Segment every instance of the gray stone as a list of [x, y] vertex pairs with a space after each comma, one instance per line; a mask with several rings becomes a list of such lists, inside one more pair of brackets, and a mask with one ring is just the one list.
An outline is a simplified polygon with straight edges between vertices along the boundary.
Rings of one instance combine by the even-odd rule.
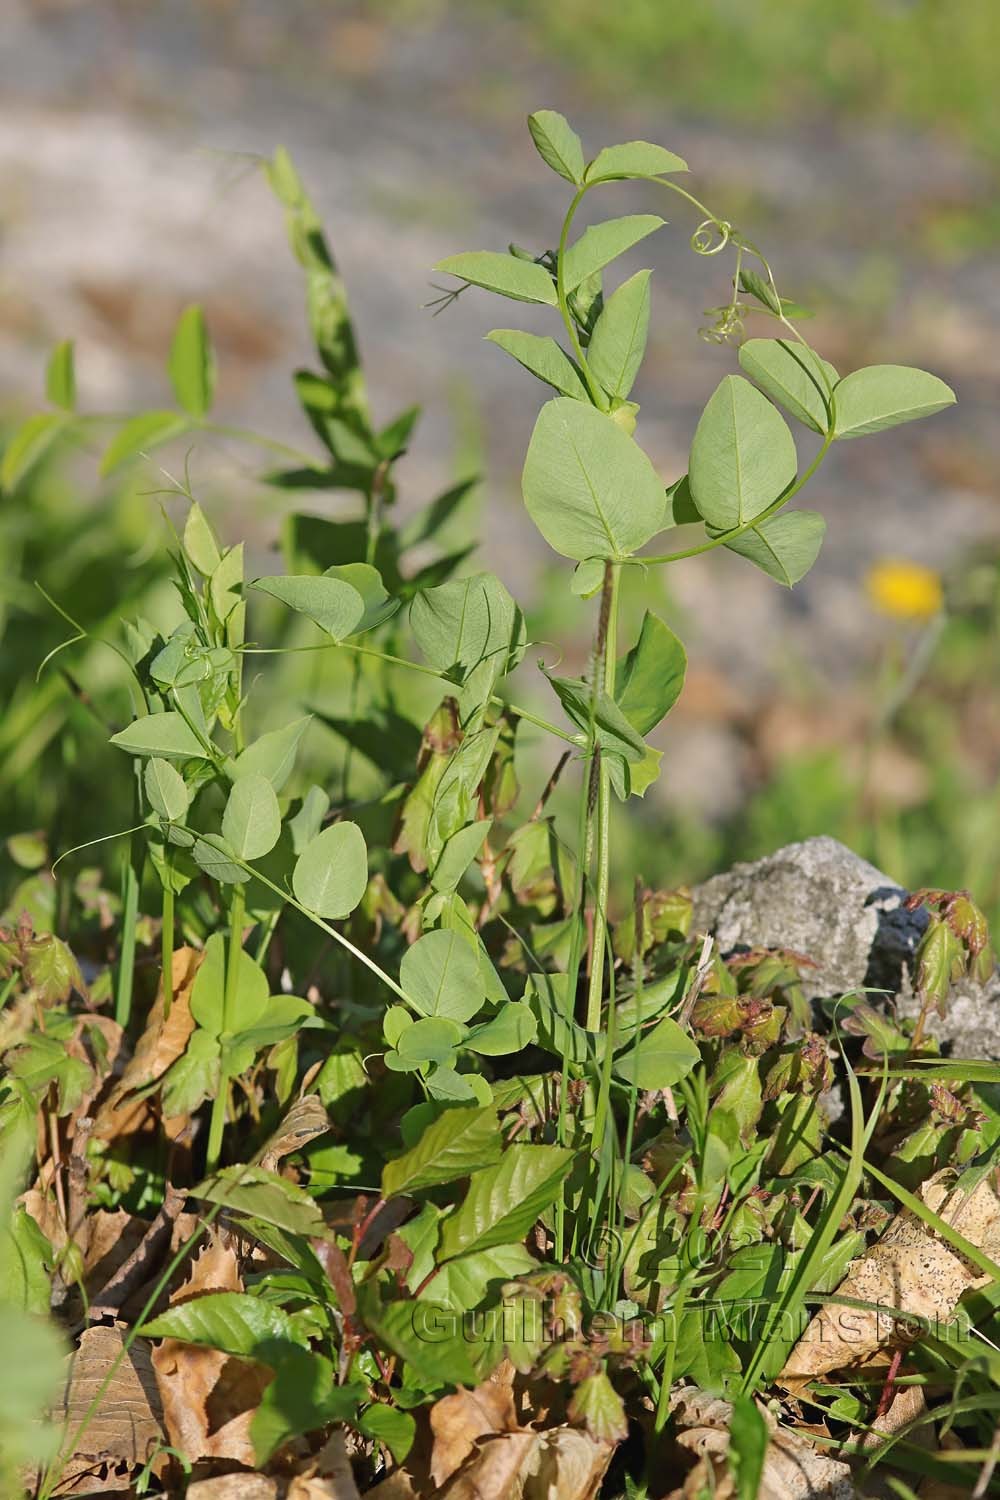
[[[739, 864], [699, 886], [694, 893], [694, 929], [713, 933], [724, 952], [755, 946], [788, 948], [806, 956], [817, 966], [804, 974], [804, 991], [812, 1000], [867, 988], [885, 992], [869, 996], [871, 1003], [894, 1003], [900, 1015], [914, 1015], [918, 1007], [912, 988], [910, 971], [914, 952], [927, 923], [926, 912], [905, 910], [906, 891], [889, 877], [831, 837], [822, 836], [792, 844], [757, 862]], [[957, 1056], [1000, 1059], [1000, 976], [996, 975], [985, 985], [963, 980], [952, 988], [944, 1018], [932, 1017], [927, 1029]]]

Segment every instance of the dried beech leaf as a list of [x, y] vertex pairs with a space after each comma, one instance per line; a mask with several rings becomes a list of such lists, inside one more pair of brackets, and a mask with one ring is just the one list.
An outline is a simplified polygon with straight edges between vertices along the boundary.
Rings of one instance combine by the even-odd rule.
[[287, 1490], [287, 1500], [361, 1500], [347, 1452], [343, 1429], [338, 1427], [333, 1433], [317, 1456], [312, 1474], [295, 1476]]
[[495, 1434], [518, 1430], [512, 1388], [487, 1381], [472, 1390], [461, 1390], [438, 1401], [430, 1412], [430, 1424], [434, 1439], [430, 1467], [433, 1483], [440, 1487], [458, 1470], [472, 1452], [478, 1439]]
[[595, 1441], [588, 1433], [576, 1428], [563, 1426], [543, 1433], [543, 1444], [537, 1473], [529, 1478], [525, 1491], [525, 1500], [595, 1500], [614, 1451], [613, 1445]]
[[279, 1492], [277, 1481], [258, 1473], [242, 1472], [198, 1481], [186, 1487], [186, 1500], [276, 1500]]
[[117, 1326], [94, 1325], [85, 1329], [71, 1362], [63, 1409], [68, 1434], [73, 1434], [87, 1416], [94, 1399], [116, 1361], [117, 1366], [82, 1436], [74, 1458], [85, 1463], [97, 1462], [137, 1469], [147, 1461], [156, 1445], [163, 1441], [162, 1407], [147, 1345], [138, 1340], [124, 1353], [124, 1331]]
[[531, 1476], [537, 1472], [543, 1440], [540, 1434], [532, 1432], [502, 1433], [482, 1441], [474, 1458], [439, 1492], [443, 1500], [519, 1500], [528, 1494], [526, 1486]]
[[154, 1103], [147, 1097], [135, 1098], [136, 1091], [162, 1077], [170, 1066], [183, 1054], [195, 1025], [190, 1009], [190, 992], [203, 955], [195, 949], [183, 946], [173, 953], [173, 997], [169, 1017], [164, 1021], [164, 1000], [162, 982], [133, 1056], [98, 1112], [94, 1128], [94, 1137], [107, 1142], [136, 1133], [154, 1118]]
[[[873, 1304], [879, 1309], [870, 1311], [833, 1305], [825, 1306], [814, 1316], [777, 1379], [789, 1390], [800, 1391], [810, 1380], [834, 1370], [851, 1367], [881, 1350], [891, 1350], [913, 1342], [919, 1335], [919, 1324], [907, 1323], [907, 1316], [945, 1322], [949, 1321], [962, 1294], [989, 1281], [908, 1209], [900, 1211], [878, 1241], [853, 1264], [836, 1295]], [[991, 1177], [981, 1181], [970, 1195], [950, 1191], [944, 1173], [924, 1184], [920, 1195], [928, 1207], [994, 1260], [1000, 1251], [1000, 1201]]]

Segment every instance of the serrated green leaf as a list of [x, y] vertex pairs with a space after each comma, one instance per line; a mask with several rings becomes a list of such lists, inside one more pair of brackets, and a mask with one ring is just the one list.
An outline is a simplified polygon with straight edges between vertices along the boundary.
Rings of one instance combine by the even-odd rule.
[[553, 1203], [574, 1159], [573, 1152], [557, 1146], [515, 1144], [507, 1148], [498, 1164], [476, 1172], [472, 1175], [468, 1192], [462, 1204], [443, 1221], [438, 1260], [443, 1262], [474, 1251], [481, 1251], [522, 1239], [533, 1227], [539, 1215]]
[[779, 497], [796, 476], [797, 464], [795, 445], [786, 423], [772, 404], [744, 378], [727, 375], [713, 393], [699, 421], [692, 441], [688, 478], [692, 498], [705, 522], [720, 532], [751, 522]]
[[169, 373], [178, 404], [193, 417], [200, 420], [206, 416], [212, 405], [215, 381], [215, 360], [205, 321], [203, 310], [198, 304], [185, 309], [178, 322], [172, 343], [168, 364]]
[[739, 356], [741, 366], [769, 397], [780, 404], [803, 424], [815, 431], [824, 434], [829, 430], [830, 420], [828, 381], [830, 388], [836, 387], [839, 377], [833, 366], [819, 357], [811, 348], [791, 340], [771, 339], [750, 339], [740, 347]]
[[364, 600], [356, 588], [340, 579], [326, 576], [293, 575], [257, 578], [250, 586], [277, 599], [296, 612], [304, 614], [338, 642], [353, 634], [365, 614]]
[[160, 817], [171, 822], [182, 822], [190, 803], [190, 795], [183, 779], [174, 767], [160, 757], [152, 757], [144, 767], [144, 784], [147, 797], [154, 812]]
[[164, 1115], [168, 1117], [190, 1115], [208, 1098], [214, 1097], [219, 1087], [221, 1058], [220, 1047], [217, 1038], [198, 1028], [191, 1037], [184, 1053], [164, 1075], [162, 1097]]
[[[386, 1304], [378, 1302], [375, 1285], [370, 1283], [359, 1291], [359, 1311], [366, 1326], [382, 1347], [405, 1361], [420, 1382], [429, 1385], [463, 1385], [474, 1387], [483, 1377], [478, 1361], [473, 1364], [473, 1350], [458, 1319], [446, 1310], [437, 1308], [433, 1303], [404, 1300]], [[495, 1363], [499, 1362], [503, 1348], [497, 1347]]]
[[662, 147], [645, 141], [637, 140], [605, 148], [599, 153], [586, 169], [585, 178], [587, 183], [620, 179], [648, 179], [679, 172], [687, 172], [688, 168], [683, 159]]
[[568, 397], [581, 401], [589, 400], [586, 387], [575, 365], [551, 336], [541, 336], [517, 330], [495, 329], [486, 335], [487, 339], [508, 353], [532, 374]]
[[50, 357], [46, 371], [46, 395], [51, 404], [68, 412], [74, 411], [76, 406], [76, 389], [74, 344], [72, 340], [65, 340], [56, 345]]
[[313, 716], [306, 715], [277, 730], [265, 733], [248, 746], [232, 763], [229, 774], [234, 782], [250, 775], [260, 775], [266, 778], [275, 792], [281, 791], [293, 770], [298, 746]]
[[550, 274], [543, 266], [505, 253], [484, 251], [457, 254], [438, 262], [434, 270], [461, 278], [469, 283], [516, 300], [553, 306], [557, 305], [556, 289]]
[[214, 1349], [234, 1357], [255, 1359], [270, 1365], [278, 1363], [290, 1346], [305, 1346], [305, 1338], [289, 1314], [275, 1304], [244, 1293], [218, 1292], [207, 1294], [171, 1308], [141, 1327], [145, 1338], [173, 1338], [184, 1342]]
[[643, 1034], [637, 1045], [634, 1041], [615, 1059], [614, 1067], [615, 1075], [645, 1091], [672, 1086], [686, 1076], [700, 1059], [699, 1049], [691, 1037], [671, 1018], [667, 1017]]
[[538, 1269], [538, 1261], [519, 1243], [499, 1246], [457, 1257], [441, 1266], [422, 1294], [425, 1299], [460, 1313], [479, 1307], [491, 1290], [504, 1283], [530, 1274]]
[[172, 711], [142, 716], [111, 738], [110, 743], [132, 754], [157, 756], [169, 759], [207, 759], [207, 752], [180, 712]]
[[459, 1107], [445, 1109], [423, 1132], [418, 1142], [407, 1152], [383, 1167], [381, 1186], [383, 1197], [409, 1194], [456, 1180], [500, 1160], [502, 1141], [495, 1108]]
[[54, 1263], [52, 1246], [35, 1220], [23, 1206], [15, 1205], [9, 1217], [0, 1229], [0, 1306], [15, 1307], [44, 1318], [49, 1312], [52, 1291], [48, 1271]]
[[562, 114], [552, 110], [542, 109], [528, 116], [528, 127], [536, 148], [543, 161], [560, 176], [578, 186], [583, 180], [585, 163], [581, 141]]
[[559, 554], [580, 561], [602, 558], [619, 559], [632, 555], [661, 528], [664, 506], [663, 486], [645, 453], [610, 417], [587, 405], [558, 397], [542, 407], [533, 432], [522, 475], [522, 491], [527, 511], [549, 545]]
[[644, 616], [638, 641], [627, 655], [617, 676], [616, 697], [618, 707], [639, 734], [645, 736], [663, 719], [677, 700], [683, 688], [687, 661], [683, 645], [674, 633], [655, 615], [647, 611]]
[[933, 414], [956, 402], [955, 393], [940, 378], [916, 368], [893, 365], [877, 365], [858, 370], [840, 380], [835, 389], [836, 418], [835, 431], [837, 439], [854, 438], [879, 431]]
[[340, 919], [350, 914], [360, 903], [368, 883], [368, 855], [364, 838], [357, 824], [344, 821], [329, 826], [312, 839], [299, 857], [294, 868], [292, 882], [296, 899], [309, 910], [326, 919]]
[[139, 414], [124, 424], [105, 450], [100, 467], [101, 477], [106, 477], [128, 460], [144, 454], [187, 431], [189, 427], [188, 419], [177, 412], [162, 410]]
[[657, 215], [639, 214], [625, 216], [590, 226], [567, 250], [564, 261], [564, 289], [570, 294], [585, 281], [667, 222]]
[[587, 360], [592, 373], [610, 396], [623, 400], [628, 396], [640, 367], [645, 351], [651, 308], [650, 287], [651, 272], [644, 269], [626, 280], [605, 303], [594, 327], [587, 353]]
[[826, 531], [826, 520], [818, 513], [801, 510], [787, 510], [778, 513], [726, 544], [727, 548], [747, 558], [769, 576], [788, 587], [792, 587], [809, 571], [818, 556]]
[[441, 1016], [454, 1021], [465, 1022], [482, 1006], [485, 996], [477, 952], [459, 932], [437, 929], [424, 935], [405, 952], [400, 969], [400, 981], [409, 1001], [421, 1015]]
[[239, 777], [233, 784], [223, 813], [222, 833], [228, 844], [241, 859], [250, 861], [261, 858], [275, 846], [281, 834], [281, 819], [277, 798], [271, 782], [263, 774], [252, 772]]

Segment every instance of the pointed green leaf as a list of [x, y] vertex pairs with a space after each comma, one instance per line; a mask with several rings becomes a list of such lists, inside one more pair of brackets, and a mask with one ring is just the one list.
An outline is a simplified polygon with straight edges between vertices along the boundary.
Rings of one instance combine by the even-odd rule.
[[437, 263], [434, 270], [458, 277], [472, 284], [516, 300], [553, 306], [557, 305], [556, 291], [551, 275], [543, 266], [505, 253], [483, 251], [462, 253], [447, 258]]
[[826, 521], [819, 513], [803, 510], [786, 510], [778, 513], [726, 544], [729, 549], [745, 557], [779, 583], [791, 588], [809, 571], [818, 556], [826, 531]]
[[892, 365], [878, 365], [857, 370], [840, 381], [835, 390], [836, 416], [835, 432], [838, 439], [853, 438], [882, 430], [936, 413], [957, 401], [954, 392], [938, 377], [916, 368]]
[[366, 1409], [357, 1421], [357, 1427], [364, 1435], [383, 1445], [397, 1465], [402, 1464], [412, 1447], [416, 1433], [415, 1419], [407, 1412], [383, 1402], [375, 1402]]
[[[643, 739], [618, 705], [606, 692], [602, 691], [598, 696], [594, 711], [594, 724], [597, 742], [604, 751], [622, 756], [627, 761], [637, 764], [645, 757], [646, 747]], [[591, 685], [584, 679], [566, 679], [549, 676], [549, 680], [568, 716], [584, 734], [589, 733], [590, 726], [592, 693]]]
[[401, 601], [390, 596], [377, 569], [366, 563], [356, 562], [331, 567], [325, 570], [324, 576], [338, 580], [354, 588], [363, 600], [364, 612], [351, 634], [364, 633], [387, 621], [399, 610]]
[[566, 292], [572, 292], [589, 278], [667, 222], [656, 215], [641, 214], [625, 216], [602, 222], [586, 229], [577, 241], [567, 249], [564, 265], [564, 284]]
[[46, 395], [51, 404], [69, 412], [74, 411], [76, 406], [76, 389], [74, 343], [70, 340], [60, 342], [55, 348], [49, 360], [46, 372]]
[[453, 930], [437, 929], [425, 934], [404, 953], [400, 971], [400, 981], [409, 1001], [419, 1013], [429, 1016], [441, 1016], [459, 1022], [465, 1022], [480, 1009], [485, 997], [478, 955], [464, 936]]
[[319, 1205], [307, 1191], [296, 1183], [256, 1164], [248, 1165], [242, 1164], [222, 1169], [192, 1190], [192, 1196], [207, 1202], [223, 1206], [232, 1213], [238, 1213], [296, 1234], [325, 1238], [328, 1234]]
[[650, 316], [650, 271], [642, 270], [624, 282], [606, 302], [594, 328], [587, 354], [588, 363], [593, 374], [610, 396], [623, 400], [628, 396], [644, 356]]
[[647, 179], [679, 172], [687, 172], [688, 168], [683, 159], [663, 147], [644, 141], [632, 141], [603, 149], [586, 169], [585, 180], [589, 183], [619, 179]]
[[253, 581], [252, 587], [277, 599], [294, 610], [307, 616], [336, 641], [342, 641], [356, 630], [365, 612], [364, 599], [355, 587], [335, 577], [292, 576], [261, 577]]
[[142, 716], [111, 738], [110, 743], [132, 754], [161, 756], [168, 759], [207, 758], [207, 753], [200, 741], [181, 714], [175, 710]]
[[589, 400], [586, 388], [574, 364], [552, 337], [537, 335], [517, 330], [497, 329], [487, 334], [486, 338], [508, 353], [531, 373], [565, 395], [581, 401]]
[[305, 1434], [318, 1431], [334, 1423], [354, 1421], [359, 1407], [366, 1394], [365, 1386], [357, 1382], [343, 1385], [337, 1383], [337, 1374], [329, 1359], [312, 1351], [293, 1347], [273, 1356], [276, 1363], [274, 1378], [265, 1388], [251, 1420], [250, 1433], [257, 1465], [263, 1468], [280, 1447]]
[[212, 576], [221, 562], [222, 554], [217, 537], [198, 503], [193, 503], [188, 512], [183, 535], [183, 546], [186, 557], [202, 576], [208, 578]]
[[164, 759], [155, 756], [147, 762], [144, 771], [144, 785], [150, 805], [158, 816], [170, 822], [182, 822], [190, 802], [190, 797], [186, 784], [177, 770]]
[[360, 903], [368, 883], [368, 860], [366, 843], [360, 829], [353, 822], [338, 822], [325, 829], [312, 839], [298, 859], [294, 868], [292, 881], [295, 898], [307, 909], [324, 918], [339, 919], [348, 916]]
[[577, 186], [582, 182], [585, 164], [582, 146], [579, 136], [572, 129], [563, 115], [553, 110], [543, 109], [528, 116], [528, 127], [539, 155], [550, 168], [566, 180]]
[[691, 1037], [675, 1021], [668, 1017], [643, 1034], [637, 1045], [634, 1041], [615, 1059], [614, 1070], [617, 1076], [643, 1090], [653, 1090], [673, 1086], [688, 1074], [700, 1059], [699, 1049]]
[[191, 305], [181, 314], [173, 339], [168, 364], [169, 373], [179, 405], [195, 419], [205, 418], [212, 404], [215, 380], [215, 362], [202, 308], [198, 305]]
[[727, 375], [712, 395], [699, 421], [692, 441], [688, 478], [692, 498], [704, 520], [718, 531], [729, 530], [753, 520], [782, 494], [796, 476], [797, 464], [795, 445], [786, 423], [772, 404], [744, 378]]
[[103, 454], [100, 468], [101, 476], [106, 477], [125, 462], [171, 440], [188, 430], [189, 423], [186, 417], [176, 412], [162, 410], [142, 413], [125, 423], [112, 440]]
[[545, 539], [560, 554], [582, 562], [596, 557], [618, 559], [629, 556], [646, 543], [661, 526], [664, 508], [664, 489], [646, 454], [611, 418], [593, 408], [565, 398], [556, 398], [542, 407], [533, 432], [521, 478], [526, 509]]
[[233, 850], [241, 859], [250, 861], [261, 858], [275, 846], [281, 834], [281, 819], [276, 794], [270, 781], [262, 774], [252, 772], [236, 780], [229, 795], [223, 815], [222, 830], [223, 836]]
[[431, 882], [435, 891], [446, 892], [455, 890], [464, 875], [479, 854], [492, 826], [493, 820], [489, 818], [474, 822], [459, 830], [448, 839], [432, 873]]
[[627, 654], [617, 679], [616, 698], [619, 708], [640, 735], [646, 735], [663, 719], [677, 700], [683, 687], [687, 661], [683, 646], [675, 634], [654, 614], [646, 611], [637, 643]]
[[504, 1283], [529, 1274], [538, 1269], [538, 1261], [519, 1243], [493, 1247], [457, 1257], [441, 1266], [422, 1294], [428, 1301], [460, 1313], [477, 1308], [483, 1303], [489, 1291]]
[[196, 840], [191, 850], [191, 856], [202, 870], [212, 878], [221, 884], [242, 884], [250, 880], [250, 875], [237, 860], [235, 852], [221, 835], [207, 834]]
[[259, 774], [267, 779], [275, 792], [280, 792], [293, 771], [298, 745], [313, 716], [306, 715], [277, 730], [263, 734], [243, 751], [228, 768], [232, 780], [236, 781], [246, 776]]
[[554, 1201], [573, 1163], [573, 1152], [557, 1146], [514, 1144], [506, 1150], [498, 1164], [472, 1174], [468, 1192], [462, 1204], [443, 1222], [438, 1259], [442, 1263], [464, 1254], [518, 1241], [528, 1234], [538, 1218]]
[[27, 419], [7, 440], [0, 469], [0, 483], [5, 490], [12, 491], [24, 476], [44, 455], [59, 436], [69, 428], [68, 418], [64, 412], [49, 412], [37, 414]]
[[424, 1130], [419, 1140], [410, 1150], [384, 1166], [381, 1185], [383, 1197], [412, 1193], [447, 1183], [466, 1176], [499, 1160], [502, 1142], [495, 1108], [463, 1107], [445, 1108], [437, 1119]]
[[830, 424], [828, 387], [835, 387], [839, 378], [833, 366], [819, 357], [811, 348], [791, 340], [775, 339], [750, 339], [739, 350], [740, 365], [771, 399], [779, 403], [796, 418], [814, 431], [825, 434]]
[[217, 1291], [171, 1308], [142, 1327], [143, 1336], [149, 1338], [171, 1338], [216, 1350], [234, 1357], [256, 1359], [272, 1365], [289, 1346], [304, 1346], [305, 1338], [289, 1314], [275, 1304], [244, 1293]]

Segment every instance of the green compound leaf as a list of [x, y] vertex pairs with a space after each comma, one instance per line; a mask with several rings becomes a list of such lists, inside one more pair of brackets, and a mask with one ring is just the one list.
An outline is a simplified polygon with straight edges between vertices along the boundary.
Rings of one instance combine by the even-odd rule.
[[502, 1140], [494, 1107], [458, 1107], [444, 1109], [437, 1119], [425, 1129], [418, 1142], [406, 1153], [385, 1165], [382, 1173], [381, 1188], [383, 1197], [411, 1193], [457, 1180], [498, 1161], [501, 1154]]
[[189, 415], [200, 420], [208, 414], [213, 401], [215, 382], [215, 360], [205, 321], [203, 310], [199, 305], [191, 305], [181, 314], [172, 343], [168, 365], [170, 377], [178, 403]]
[[481, 1008], [485, 997], [478, 953], [461, 933], [452, 930], [436, 929], [426, 934], [408, 949], [403, 958], [400, 970], [401, 985], [413, 1007], [424, 1016], [441, 1016], [454, 1021], [465, 1022]]
[[812, 430], [825, 435], [830, 427], [830, 390], [837, 385], [839, 377], [834, 367], [820, 357], [809, 347], [790, 340], [768, 339], [751, 339], [741, 346], [739, 353], [740, 365], [771, 399], [781, 405], [794, 417]]
[[567, 249], [564, 261], [564, 288], [567, 293], [571, 293], [590, 277], [666, 223], [658, 215], [641, 214], [625, 216], [602, 222], [586, 229], [577, 241]]
[[634, 1042], [614, 1060], [615, 1075], [645, 1091], [674, 1085], [687, 1075], [700, 1059], [699, 1049], [690, 1036], [674, 1021], [668, 1017], [644, 1034], [636, 1046]]
[[532, 374], [568, 397], [581, 401], [589, 400], [587, 390], [575, 365], [552, 337], [537, 335], [517, 330], [495, 329], [486, 335], [487, 339], [508, 353]]
[[338, 919], [348, 916], [360, 903], [368, 883], [368, 860], [366, 843], [359, 827], [351, 822], [339, 822], [325, 829], [309, 842], [294, 866], [292, 881], [295, 897], [307, 909], [326, 919]]
[[939, 378], [916, 368], [892, 365], [878, 365], [858, 370], [840, 380], [835, 390], [836, 416], [835, 434], [838, 439], [853, 438], [879, 431], [933, 414], [956, 402], [955, 393]]
[[245, 1293], [220, 1292], [208, 1294], [172, 1308], [142, 1326], [143, 1336], [149, 1338], [174, 1338], [184, 1342], [214, 1349], [234, 1357], [256, 1359], [273, 1366], [288, 1350], [288, 1346], [304, 1346], [304, 1336], [288, 1313], [276, 1305]]
[[250, 586], [277, 599], [292, 609], [307, 616], [336, 641], [342, 641], [357, 629], [365, 613], [365, 601], [356, 588], [340, 579], [324, 576], [294, 575], [257, 578]]
[[743, 378], [727, 375], [710, 398], [699, 421], [692, 441], [688, 478], [692, 499], [706, 523], [721, 532], [750, 522], [778, 498], [796, 476], [797, 464], [795, 445], [786, 423], [770, 401]]
[[639, 735], [644, 736], [660, 723], [676, 702], [683, 688], [687, 662], [686, 653], [678, 637], [655, 615], [647, 611], [644, 616], [638, 641], [625, 658], [617, 677], [616, 698], [619, 708]]
[[530, 1145], [513, 1145], [506, 1150], [498, 1164], [473, 1173], [465, 1200], [443, 1223], [438, 1260], [443, 1262], [473, 1251], [481, 1251], [522, 1239], [532, 1228], [539, 1215], [553, 1203], [573, 1163], [574, 1153], [558, 1146]]
[[528, 116], [528, 127], [536, 148], [543, 161], [560, 176], [575, 185], [580, 185], [584, 175], [585, 162], [580, 138], [572, 129], [563, 115], [553, 110], [543, 109]]
[[688, 172], [688, 167], [684, 160], [665, 148], [648, 142], [639, 140], [604, 148], [586, 168], [585, 180], [588, 184], [604, 181], [627, 179], [648, 179], [679, 172]]
[[282, 789], [292, 772], [299, 743], [311, 720], [312, 715], [307, 715], [277, 730], [263, 734], [243, 751], [227, 769], [233, 782], [248, 776], [257, 775], [265, 777], [276, 793]]
[[227, 801], [222, 820], [222, 834], [236, 855], [245, 860], [258, 859], [269, 853], [278, 841], [281, 831], [281, 818], [277, 798], [271, 782], [261, 773], [251, 773], [240, 777], [234, 784]]
[[108, 476], [125, 462], [173, 439], [189, 429], [189, 421], [187, 417], [176, 412], [163, 410], [142, 413], [125, 423], [105, 450], [100, 467], [102, 477]]
[[610, 396], [623, 400], [628, 396], [640, 367], [645, 352], [651, 308], [650, 284], [651, 272], [643, 269], [623, 283], [606, 302], [594, 328], [587, 354], [587, 360], [592, 373]]
[[46, 371], [46, 395], [51, 404], [69, 412], [74, 411], [76, 406], [76, 388], [74, 342], [67, 339], [56, 345], [49, 360]]
[[506, 253], [484, 251], [459, 253], [436, 263], [435, 270], [458, 277], [472, 284], [515, 300], [553, 306], [557, 305], [557, 294], [552, 278], [544, 267]]
[[821, 549], [826, 529], [825, 519], [819, 513], [802, 510], [790, 510], [780, 512], [726, 544], [727, 548], [745, 557], [777, 582], [789, 587], [801, 580], [813, 565]]
[[180, 712], [168, 711], [163, 713], [141, 716], [123, 730], [111, 737], [110, 743], [132, 754], [158, 756], [170, 759], [208, 758], [207, 751]]
[[530, 441], [522, 477], [522, 491], [527, 511], [549, 545], [559, 554], [581, 562], [596, 558], [623, 559], [638, 550], [661, 528], [664, 509], [664, 488], [646, 454], [609, 416], [573, 400], [557, 398], [542, 406]]
[[154, 756], [147, 763], [144, 770], [144, 787], [151, 807], [158, 816], [170, 822], [182, 821], [190, 805], [190, 795], [182, 777], [168, 761]]

